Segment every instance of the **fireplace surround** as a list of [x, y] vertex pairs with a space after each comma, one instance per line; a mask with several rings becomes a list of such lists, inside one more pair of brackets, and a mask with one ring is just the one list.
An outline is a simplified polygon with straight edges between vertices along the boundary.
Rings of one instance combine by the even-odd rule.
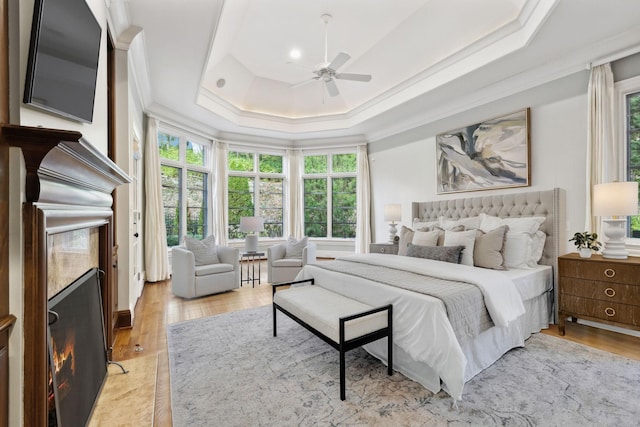
[[49, 367], [47, 330], [48, 324], [48, 299], [74, 279], [65, 276], [69, 271], [64, 265], [64, 255], [55, 250], [56, 240], [66, 232], [91, 233], [95, 235], [94, 259], [95, 267], [104, 272], [100, 285], [104, 330], [108, 348], [113, 343], [117, 306], [117, 287], [113, 259], [113, 192], [117, 186], [131, 182], [130, 178], [114, 163], [84, 139], [79, 132], [11, 125], [2, 125], [2, 137], [9, 145], [21, 148], [24, 158], [26, 171], [25, 184], [25, 202], [22, 209], [24, 240], [24, 397], [24, 425], [43, 426], [48, 424]]

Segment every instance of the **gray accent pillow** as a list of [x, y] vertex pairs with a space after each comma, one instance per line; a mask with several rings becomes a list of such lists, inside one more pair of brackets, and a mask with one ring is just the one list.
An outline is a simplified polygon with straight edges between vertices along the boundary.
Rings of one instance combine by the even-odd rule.
[[214, 236], [212, 235], [204, 239], [200, 240], [188, 237], [185, 237], [185, 247], [194, 254], [195, 262], [195, 266], [214, 264], [220, 263], [219, 259], [218, 259]]
[[409, 244], [407, 250], [407, 256], [441, 261], [459, 264], [461, 259], [464, 248], [462, 245], [456, 246], [422, 246]]
[[400, 230], [399, 236], [399, 240], [398, 255], [405, 256], [407, 255], [407, 249], [409, 244], [411, 244], [414, 236], [414, 230], [403, 225]]
[[303, 249], [307, 246], [308, 238], [306, 236], [299, 240], [292, 236], [288, 238], [285, 255], [285, 258], [290, 259], [301, 259], [303, 254]]
[[484, 233], [476, 237], [474, 249], [474, 265], [480, 267], [499, 270], [506, 270], [504, 255], [504, 247], [506, 240], [506, 236], [509, 229], [508, 225], [502, 225], [486, 233]]

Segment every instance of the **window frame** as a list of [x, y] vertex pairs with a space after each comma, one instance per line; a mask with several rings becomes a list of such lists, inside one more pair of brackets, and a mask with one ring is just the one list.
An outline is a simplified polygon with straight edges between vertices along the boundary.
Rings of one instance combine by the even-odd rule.
[[[179, 190], [180, 217], [178, 236], [178, 246], [180, 246], [185, 236], [187, 236], [187, 201], [188, 187], [187, 171], [192, 171], [207, 174], [206, 183], [207, 187], [204, 196], [206, 203], [206, 208], [207, 214], [204, 223], [203, 238], [212, 234], [213, 226], [213, 205], [212, 201], [214, 185], [214, 174], [212, 157], [213, 149], [213, 145], [212, 141], [194, 135], [188, 132], [165, 125], [161, 124], [158, 128], [156, 138], [156, 146], [158, 146], [159, 138], [159, 134], [165, 134], [179, 139], [179, 153], [178, 160], [164, 158], [159, 155], [160, 167], [165, 166], [177, 168], [180, 172], [180, 186]], [[204, 165], [198, 165], [192, 164], [187, 161], [187, 143], [189, 142], [203, 146], [205, 151], [203, 155]], [[167, 243], [168, 249], [172, 247]]]
[[[617, 131], [616, 140], [619, 144], [618, 157], [618, 161], [621, 166], [619, 179], [626, 182], [629, 178], [629, 142], [627, 138], [629, 130], [627, 116], [627, 96], [640, 92], [640, 75], [614, 83], [614, 87], [616, 100], [616, 106], [615, 110], [617, 126]], [[627, 245], [640, 249], [640, 238], [635, 238], [629, 235], [630, 226], [627, 222], [627, 234], [625, 238]]]
[[[303, 224], [303, 229], [306, 229], [306, 224], [304, 223], [305, 211], [304, 188], [304, 181], [307, 179], [327, 178], [327, 236], [323, 237], [311, 237], [315, 240], [350, 242], [355, 242], [356, 237], [350, 238], [333, 237], [333, 179], [340, 178], [355, 178], [357, 187], [358, 174], [357, 151], [357, 147], [351, 147], [339, 149], [307, 150], [303, 151], [302, 156], [302, 172], [301, 176], [302, 182], [302, 198], [303, 196], [302, 207], [303, 211], [301, 212]], [[356, 168], [354, 172], [333, 172], [333, 155], [352, 154], [356, 157]], [[306, 157], [320, 155], [327, 156], [327, 173], [305, 173], [304, 166]], [[358, 209], [356, 197], [356, 217]]]
[[[285, 150], [271, 149], [261, 149], [257, 147], [250, 147], [235, 145], [230, 145], [228, 149], [228, 153], [236, 152], [241, 153], [249, 153], [253, 155], [253, 171], [235, 171], [228, 168], [228, 157], [227, 160], [227, 184], [231, 177], [237, 177], [252, 178], [254, 182], [253, 200], [254, 206], [253, 216], [261, 216], [260, 195], [260, 183], [261, 179], [282, 179], [282, 236], [270, 237], [263, 232], [259, 235], [261, 240], [270, 240], [272, 241], [285, 239], [288, 234], [289, 227], [287, 214], [288, 210], [288, 185], [287, 162]], [[264, 172], [260, 172], [260, 155], [268, 155], [277, 156], [282, 158], [282, 173]], [[229, 242], [242, 242], [245, 238], [233, 238], [229, 235]], [[227, 202], [227, 218], [231, 206]], [[228, 219], [226, 225], [228, 231], [230, 224]], [[226, 197], [228, 197], [229, 190], [228, 188]], [[265, 221], [265, 229], [267, 224]]]

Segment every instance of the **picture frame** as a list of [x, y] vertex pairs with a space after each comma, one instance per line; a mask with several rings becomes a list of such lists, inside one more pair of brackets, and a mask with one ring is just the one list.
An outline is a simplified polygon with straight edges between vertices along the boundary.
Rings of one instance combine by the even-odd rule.
[[437, 194], [441, 194], [531, 186], [530, 151], [530, 108], [522, 110], [453, 130], [436, 136], [436, 148]]

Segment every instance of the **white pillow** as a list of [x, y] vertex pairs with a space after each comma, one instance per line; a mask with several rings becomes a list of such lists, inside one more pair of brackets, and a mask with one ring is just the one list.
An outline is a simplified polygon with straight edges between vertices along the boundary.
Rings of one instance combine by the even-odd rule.
[[533, 235], [539, 228], [541, 224], [545, 221], [545, 217], [531, 217], [509, 218], [501, 218], [484, 214], [482, 214], [479, 228], [483, 231], [486, 232], [490, 231], [500, 226], [505, 225], [509, 226], [509, 234], [525, 233], [531, 235]]
[[415, 231], [411, 242], [413, 245], [424, 246], [436, 246], [438, 241], [439, 231], [436, 230], [432, 231]]
[[542, 257], [545, 243], [546, 239], [546, 234], [541, 231], [537, 231], [532, 238], [531, 253], [529, 261], [529, 266], [534, 267], [538, 265], [538, 263]]
[[403, 256], [407, 256], [408, 245], [412, 243], [413, 238], [415, 231], [403, 225], [400, 230], [399, 235], [399, 240], [398, 255]]
[[186, 237], [184, 239], [186, 248], [194, 254], [195, 262], [196, 266], [213, 264], [217, 264], [221, 261], [218, 259], [214, 236], [212, 235], [204, 239], [200, 240], [194, 238]]
[[415, 230], [427, 228], [431, 228], [432, 227], [440, 224], [440, 219], [434, 221], [430, 221], [424, 222], [419, 220], [421, 219], [415, 217], [413, 221], [412, 228]]
[[301, 259], [303, 254], [303, 250], [307, 245], [308, 238], [306, 236], [299, 240], [292, 236], [289, 236], [286, 247], [285, 258], [294, 259]]
[[440, 226], [445, 230], [449, 230], [457, 226], [463, 226], [467, 230], [480, 228], [481, 220], [481, 216], [474, 216], [476, 217], [471, 217], [454, 220], [449, 219], [441, 218]]
[[448, 230], [445, 231], [443, 246], [454, 246], [461, 245], [465, 247], [462, 254], [460, 264], [463, 264], [473, 266], [474, 264], [473, 257], [475, 241], [478, 231], [474, 229], [474, 230], [455, 232]]
[[531, 238], [528, 234], [522, 233], [511, 235], [507, 234], [503, 255], [504, 255], [505, 265], [508, 269], [526, 269], [530, 268], [529, 261], [531, 257]]

